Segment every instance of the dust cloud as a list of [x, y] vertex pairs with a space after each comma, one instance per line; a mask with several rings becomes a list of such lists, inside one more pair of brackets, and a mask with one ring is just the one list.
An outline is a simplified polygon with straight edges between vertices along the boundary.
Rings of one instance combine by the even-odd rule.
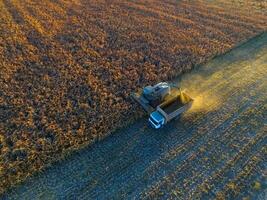
[[188, 95], [192, 98], [193, 98], [193, 102], [192, 106], [189, 110], [188, 112], [190, 113], [201, 112], [206, 112], [215, 110], [219, 109], [222, 101], [222, 96], [221, 98], [220, 94], [213, 90], [210, 90], [210, 85], [212, 88], [212, 83], [217, 84], [220, 79], [219, 77], [213, 76], [208, 78], [204, 76], [203, 77], [199, 75], [195, 74], [187, 76], [184, 77], [181, 81], [180, 85], [182, 89], [182, 93], [184, 93]]
[[192, 106], [189, 111], [189, 112], [194, 113], [192, 112], [197, 112], [210, 111], [219, 109], [220, 107], [221, 102], [219, 96], [214, 94], [206, 93], [205, 92], [200, 94], [191, 95], [194, 100]]

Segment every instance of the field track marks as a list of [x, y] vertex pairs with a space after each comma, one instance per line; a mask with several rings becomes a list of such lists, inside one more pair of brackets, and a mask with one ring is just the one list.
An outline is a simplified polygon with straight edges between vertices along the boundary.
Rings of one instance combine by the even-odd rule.
[[[119, 173], [124, 174], [123, 172], [124, 170], [127, 172], [130, 170], [121, 165], [119, 160], [119, 162], [115, 165], [117, 166], [109, 166], [109, 167], [117, 169]], [[192, 147], [192, 152], [194, 148], [195, 149], [193, 141], [190, 138], [190, 141], [186, 142], [188, 141], [184, 141], [184, 144], [181, 146], [185, 146], [181, 149], [191, 149]], [[201, 126], [194, 135], [195, 136], [197, 136], [198, 140], [195, 138], [194, 142], [198, 141], [199, 139], [204, 140], [204, 138], [206, 138], [211, 134], [199, 133], [197, 132], [200, 130]], [[168, 151], [172, 153], [172, 156], [167, 156], [167, 160], [166, 161], [162, 160], [159, 160], [160, 163], [163, 163], [169, 160], [175, 161], [175, 158], [180, 155], [174, 154], [174, 150], [170, 150]], [[203, 120], [204, 121], [211, 121], [210, 123], [211, 127], [210, 126], [211, 130], [208, 132], [212, 133], [211, 129], [212, 130], [214, 130], [217, 126], [214, 129], [212, 126], [213, 123], [211, 123], [212, 121], [217, 122], [215, 121], [217, 120], [212, 120], [212, 116], [210, 120], [208, 120], [204, 118], [202, 121], [202, 122], [198, 123], [199, 125], [203, 124]], [[132, 169], [134, 172], [134, 167], [132, 166], [141, 165], [143, 164], [141, 163], [137, 162], [131, 165], [133, 169]], [[243, 92], [242, 94], [238, 93], [234, 95], [238, 97], [240, 96], [243, 96], [248, 92]], [[228, 116], [230, 115], [225, 113], [228, 113], [230, 111], [226, 109], [226, 111], [222, 112], [223, 114], [224, 112], [226, 116]], [[257, 85], [253, 84], [252, 83], [251, 88], [255, 87], [259, 87]], [[106, 180], [108, 179], [108, 178], [105, 174], [102, 178]], [[107, 164], [112, 160], [112, 156], [109, 160], [108, 158], [106, 165]], [[189, 130], [193, 128], [187, 128], [187, 131], [191, 131], [194, 132], [194, 128], [193, 130]], [[186, 148], [185, 144], [189, 142], [189, 143], [191, 147], [187, 146]], [[131, 146], [125, 145], [125, 149], [129, 148]], [[232, 93], [232, 95], [234, 90], [230, 92], [228, 92], [228, 95]], [[209, 130], [209, 128], [205, 126], [205, 130]], [[123, 159], [125, 159], [126, 155], [125, 157], [123, 154], [119, 155], [125, 158]], [[261, 82], [260, 78], [257, 82], [260, 83], [262, 83]], [[259, 95], [260, 94], [265, 92], [259, 91]], [[232, 97], [229, 101], [233, 101]], [[197, 146], [199, 146], [200, 142], [198, 142]], [[131, 176], [131, 174], [127, 174], [127, 176]], [[97, 178], [100, 179], [99, 175], [98, 174]], [[116, 149], [113, 149], [114, 154], [116, 154], [114, 150]], [[218, 116], [218, 119], [221, 117], [223, 116]], [[153, 174], [147, 173], [148, 174], [152, 175]], [[194, 124], [197, 124], [195, 121]], [[111, 181], [113, 180], [109, 180], [108, 182]], [[216, 118], [213, 119], [217, 119], [217, 115]], [[182, 142], [182, 140], [178, 142]], [[247, 100], [248, 98], [244, 99]], [[133, 139], [132, 144], [134, 141]], [[123, 186], [124, 185], [120, 186], [123, 187]], [[93, 194], [89, 195], [92, 196], [92, 195]], [[265, 91], [267, 90], [262, 90]], [[250, 104], [246, 105], [247, 106]], [[230, 116], [233, 117], [235, 116]], [[127, 167], [127, 162], [126, 165]]]
[[[244, 123], [243, 117], [246, 121], [246, 117], [247, 118], [245, 113], [252, 109], [248, 103], [247, 110], [243, 110], [240, 116], [233, 116], [234, 121], [230, 121], [230, 125], [227, 124], [229, 123], [221, 124], [223, 126], [216, 129], [210, 129], [210, 137], [204, 135], [199, 139], [207, 138], [203, 141], [205, 142], [202, 146], [198, 146], [202, 143], [199, 142], [194, 146], [186, 148], [184, 149], [190, 149], [192, 152], [190, 156], [184, 158], [175, 169], [169, 170], [177, 172], [169, 177], [163, 178], [170, 183], [167, 185], [179, 185], [179, 179], [181, 184], [184, 178], [185, 178], [183, 169], [187, 169], [185, 175], [186, 173], [187, 186], [201, 180], [199, 174], [201, 171], [201, 174], [206, 176], [212, 172], [208, 169], [204, 169], [206, 168], [201, 169], [201, 166], [205, 166], [204, 164], [205, 162], [197, 164], [202, 158], [209, 158], [216, 157], [218, 164], [223, 166], [219, 158], [224, 155], [219, 153], [224, 151], [222, 148], [219, 152], [221, 142], [223, 148], [229, 144], [233, 145], [238, 138], [242, 135], [246, 135], [248, 131], [247, 129], [242, 129], [242, 131], [238, 130], [240, 129], [238, 125]], [[188, 194], [185, 188], [181, 185], [180, 189], [183, 193]], [[211, 152], [211, 155], [206, 155], [205, 149], [209, 150], [206, 152]], [[166, 183], [161, 182], [160, 184], [163, 184], [162, 188], [166, 187]], [[213, 152], [218, 152], [218, 155], [213, 155], [212, 156]], [[264, 112], [261, 107], [257, 110]], [[216, 169], [216, 162], [212, 168]], [[259, 112], [259, 117], [264, 117]], [[258, 102], [259, 104], [262, 100], [260, 98]], [[176, 159], [173, 157], [172, 163]], [[167, 163], [163, 159], [162, 163]], [[175, 174], [180, 174], [177, 178]], [[229, 120], [226, 117], [225, 122]], [[162, 190], [156, 189], [157, 192]], [[178, 158], [181, 157], [178, 153]], [[223, 160], [227, 159], [224, 156]], [[205, 173], [206, 170], [210, 171]], [[198, 149], [195, 152], [194, 149]], [[239, 134], [235, 133], [239, 132]], [[215, 151], [213, 150], [218, 149]], [[174, 165], [170, 164], [168, 165]]]
[[[266, 138], [264, 126], [266, 114], [266, 76], [266, 56], [267, 49], [266, 45], [267, 35], [265, 34], [257, 38], [223, 56], [216, 58], [185, 76], [181, 81], [193, 91], [194, 87], [198, 86], [195, 92], [196, 95], [210, 96], [214, 94], [218, 96], [216, 100], [207, 102], [208, 109], [200, 112], [188, 112], [178, 121], [173, 121], [159, 131], [148, 128], [144, 119], [138, 121], [108, 138], [90, 147], [76, 153], [72, 156], [48, 169], [15, 188], [5, 195], [10, 199], [34, 199], [43, 197], [55, 199], [72, 199], [76, 197], [83, 199], [95, 198], [104, 199], [129, 199], [142, 197], [147, 198], [152, 197], [165, 199], [165, 197], [187, 199], [185, 198], [204, 197], [207, 192], [210, 198], [219, 194], [224, 195], [233, 186], [229, 183], [234, 182], [239, 187], [241, 192], [237, 199], [243, 194], [242, 179], [243, 169], [249, 168], [263, 169], [261, 160], [265, 154], [262, 148], [265, 144]], [[261, 169], [258, 173], [252, 171], [246, 180], [261, 180], [262, 176]], [[199, 75], [199, 79], [193, 78]], [[256, 199], [258, 193], [254, 193]]]

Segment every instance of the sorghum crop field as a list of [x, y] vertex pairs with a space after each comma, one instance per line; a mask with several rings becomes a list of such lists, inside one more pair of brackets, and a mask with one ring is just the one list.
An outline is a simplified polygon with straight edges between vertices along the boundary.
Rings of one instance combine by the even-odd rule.
[[266, 30], [267, 17], [264, 3], [244, 4], [240, 1], [233, 1], [226, 3], [222, 1], [162, 1], [158, 0], [140, 1], [68, 0], [46, 1], [28, 0], [0, 0], [0, 152], [0, 193], [10, 186], [23, 180], [34, 172], [40, 170], [69, 151], [101, 139], [117, 128], [127, 124], [136, 117], [140, 116], [140, 110], [129, 98], [129, 93], [147, 84], [159, 81], [169, 80], [182, 73], [188, 71], [195, 65], [206, 61], [213, 57], [230, 49], [239, 43]]
[[106, 139], [78, 152], [64, 160], [53, 165], [48, 169], [6, 193], [6, 199], [118, 199], [226, 199], [243, 200], [247, 199], [260, 200], [266, 199], [266, 193], [267, 129], [266, 125], [267, 115], [267, 70], [267, 32], [259, 37], [253, 39], [244, 45], [199, 67], [191, 72], [184, 75], [178, 83], [187, 89], [194, 98], [193, 107], [178, 120], [171, 122], [161, 130], [150, 129], [147, 125], [147, 119], [141, 119], [131, 125], [116, 132]]

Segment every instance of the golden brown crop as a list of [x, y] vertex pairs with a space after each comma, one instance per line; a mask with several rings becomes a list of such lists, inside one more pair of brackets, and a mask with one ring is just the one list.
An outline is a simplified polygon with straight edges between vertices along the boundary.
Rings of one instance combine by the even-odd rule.
[[0, 0], [0, 184], [0, 193], [13, 184], [22, 181], [28, 176], [61, 157], [67, 151], [75, 149], [103, 138], [120, 126], [124, 126], [140, 113], [137, 106], [129, 98], [130, 93], [148, 84], [170, 79], [184, 72], [189, 71], [192, 67], [228, 50], [240, 42], [258, 34], [267, 28], [267, 15], [264, 8], [265, 4], [247, 4], [237, 10], [238, 3], [234, 2], [215, 1], [162, 1], [158, 0], [142, 1], [113, 1], [95, 0], [91, 1], [79, 0], [66, 1], [8, 0]]

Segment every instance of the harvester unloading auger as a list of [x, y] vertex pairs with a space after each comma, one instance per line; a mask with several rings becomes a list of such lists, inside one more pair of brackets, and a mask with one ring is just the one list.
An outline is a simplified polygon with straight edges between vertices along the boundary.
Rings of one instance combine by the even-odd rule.
[[193, 99], [184, 92], [181, 91], [181, 89], [168, 83], [164, 82], [161, 82], [153, 86], [147, 86], [140, 92], [132, 94], [133, 98], [138, 102], [149, 115], [149, 121], [152, 126], [157, 129], [160, 128], [171, 120], [178, 117], [181, 114], [188, 110], [192, 105]]

